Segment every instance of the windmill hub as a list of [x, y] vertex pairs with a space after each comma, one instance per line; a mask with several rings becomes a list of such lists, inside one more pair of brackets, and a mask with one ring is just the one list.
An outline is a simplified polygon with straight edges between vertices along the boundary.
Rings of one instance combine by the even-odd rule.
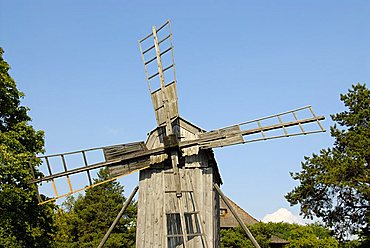
[[179, 151], [179, 140], [175, 134], [169, 134], [171, 135], [164, 136], [163, 142], [164, 146], [164, 148], [168, 151], [176, 150]]

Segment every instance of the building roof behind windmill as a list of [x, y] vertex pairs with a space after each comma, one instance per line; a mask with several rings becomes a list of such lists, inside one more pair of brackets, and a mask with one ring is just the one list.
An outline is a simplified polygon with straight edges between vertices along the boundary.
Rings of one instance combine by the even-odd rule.
[[[221, 229], [224, 228], [231, 228], [235, 227], [239, 225], [237, 221], [233, 215], [230, 210], [220, 196], [220, 225]], [[257, 220], [250, 215], [245, 211], [229, 198], [227, 198], [230, 203], [239, 216], [243, 221], [245, 224], [249, 225], [253, 224], [258, 223], [258, 220]]]
[[[222, 229], [233, 228], [239, 226], [239, 224], [221, 197], [219, 198], [220, 206], [220, 228]], [[250, 215], [229, 198], [227, 196], [227, 199], [233, 208], [237, 213], [237, 214], [242, 220], [246, 225], [250, 225], [258, 223], [259, 221]], [[289, 244], [289, 241], [283, 239], [275, 235], [272, 235], [269, 242], [271, 247], [284, 247], [284, 245]]]
[[272, 244], [289, 244], [289, 241], [283, 239], [277, 236], [273, 235], [272, 235], [269, 240], [269, 243]]

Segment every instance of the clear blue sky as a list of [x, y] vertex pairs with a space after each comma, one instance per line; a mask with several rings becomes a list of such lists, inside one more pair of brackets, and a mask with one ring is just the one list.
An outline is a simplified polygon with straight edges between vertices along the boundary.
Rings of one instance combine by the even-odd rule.
[[[0, 0], [0, 44], [5, 50], [5, 58], [12, 67], [11, 74], [26, 95], [23, 104], [30, 107], [34, 127], [45, 131], [47, 154], [91, 147], [145, 140], [147, 132], [156, 126], [137, 44], [137, 40], [149, 33], [152, 25], [159, 25], [168, 19], [172, 20], [178, 81], [179, 108], [181, 116], [205, 129], [209, 130], [311, 104], [316, 112], [327, 117], [324, 125], [327, 129], [332, 124], [329, 115], [344, 110], [338, 94], [346, 92], [353, 82], [370, 83], [370, 1], [168, 1], [69, 1], [38, 1]], [[219, 149], [215, 152], [224, 183], [223, 190], [237, 203], [255, 217], [260, 218], [284, 206], [297, 215], [298, 207], [290, 208], [283, 196], [296, 185], [289, 175], [289, 171], [299, 171], [303, 157], [331, 145], [333, 140], [328, 133], [263, 142]], [[137, 174], [121, 180], [129, 192], [137, 184]]]

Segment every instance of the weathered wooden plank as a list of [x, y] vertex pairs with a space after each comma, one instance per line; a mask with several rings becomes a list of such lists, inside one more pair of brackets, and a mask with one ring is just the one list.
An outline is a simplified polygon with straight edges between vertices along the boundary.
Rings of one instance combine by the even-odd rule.
[[122, 158], [123, 155], [126, 155], [130, 153], [147, 150], [146, 146], [144, 142], [134, 142], [136, 143], [123, 144], [106, 147], [103, 148], [103, 152], [105, 157], [105, 160], [108, 161], [114, 160]]
[[[158, 126], [162, 126], [166, 124], [167, 113], [165, 111], [163, 98], [162, 94], [163, 94], [161, 89], [158, 90], [153, 92], [152, 91], [151, 96], [153, 105], [155, 112], [156, 117]], [[171, 120], [177, 117], [178, 117], [178, 100], [176, 90], [176, 82], [172, 82], [172, 83], [166, 85], [165, 88], [165, 93], [169, 103], [169, 116]]]
[[147, 189], [145, 177], [146, 177], [146, 171], [141, 171], [139, 175], [139, 200], [138, 204], [137, 225], [136, 246], [137, 247], [146, 247], [144, 246], [145, 238], [145, 223], [146, 197], [145, 197]]
[[[167, 194], [164, 192], [162, 192], [162, 205], [161, 210], [162, 218], [161, 220], [162, 224], [161, 235], [161, 239], [162, 243], [161, 243], [163, 248], [167, 248], [167, 238], [166, 236], [167, 232], [167, 228], [166, 221], [167, 223], [166, 216], [166, 208], [167, 202], [166, 198]], [[162, 175], [162, 185], [164, 189], [167, 187], [166, 182], [166, 174], [164, 170], [163, 169], [161, 173]]]
[[238, 144], [242, 144], [244, 141], [243, 137], [240, 135], [235, 135], [237, 136], [233, 136], [222, 139], [212, 141], [199, 144], [200, 148], [205, 149], [221, 147], [226, 146], [234, 145]]
[[199, 136], [200, 139], [206, 138], [209, 139], [217, 139], [221, 136], [225, 136], [232, 135], [241, 131], [239, 126], [231, 126], [233, 127], [229, 127], [216, 130], [207, 132], [205, 133], [200, 133]]
[[153, 194], [153, 186], [154, 186], [152, 178], [152, 170], [148, 170], [147, 186], [147, 192], [146, 197], [147, 201], [151, 204], [146, 204], [146, 208], [145, 217], [146, 221], [145, 230], [145, 247], [153, 247], [153, 236], [152, 238], [153, 229], [152, 231], [153, 226], [151, 218], [152, 216], [153, 207], [153, 203], [154, 203], [152, 198]]
[[154, 203], [152, 207], [153, 207], [151, 219], [152, 223], [152, 231], [153, 247], [159, 247], [158, 242], [159, 244], [158, 237], [159, 236], [158, 231], [159, 227], [157, 219], [158, 212], [158, 208], [160, 208], [162, 204], [158, 202], [158, 195], [161, 194], [160, 190], [161, 186], [159, 181], [160, 175], [161, 174], [157, 171], [156, 171], [152, 173], [152, 178], [153, 184], [152, 195], [153, 201]]
[[[213, 168], [202, 168], [203, 171], [202, 176], [203, 174], [204, 184], [204, 197], [205, 202], [204, 206], [205, 210], [205, 215], [207, 220], [213, 220], [211, 221], [207, 221], [205, 224], [206, 228], [205, 232], [208, 233], [212, 233], [213, 231], [214, 220], [213, 219], [213, 200], [212, 189], [211, 185], [213, 184], [212, 169]], [[211, 247], [214, 241], [214, 236], [212, 234], [207, 237], [210, 245]]]
[[111, 177], [116, 177], [121, 175], [125, 175], [141, 170], [150, 166], [150, 159], [144, 159], [146, 160], [138, 161], [135, 163], [128, 164], [108, 167], [108, 170]]

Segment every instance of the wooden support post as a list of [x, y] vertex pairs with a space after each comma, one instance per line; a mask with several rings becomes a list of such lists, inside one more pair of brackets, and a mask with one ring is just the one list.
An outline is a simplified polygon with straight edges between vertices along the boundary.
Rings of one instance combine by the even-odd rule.
[[131, 202], [133, 198], [138, 190], [139, 186], [135, 187], [133, 191], [129, 197], [124, 204], [121, 210], [120, 211], [112, 224], [103, 238], [98, 247], [98, 248], [102, 248], [106, 242], [114, 228], [117, 224], [122, 216], [124, 212], [127, 208]]
[[178, 164], [178, 154], [176, 151], [172, 151], [174, 152], [171, 152], [171, 159], [173, 170], [173, 171], [175, 178], [175, 179], [176, 197], [179, 198], [182, 196], [181, 186], [180, 175]]
[[236, 219], [240, 225], [246, 233], [248, 237], [256, 248], [260, 248], [259, 244], [257, 242], [250, 231], [249, 230], [242, 220], [237, 214], [236, 212], [231, 205], [224, 194], [223, 194], [221, 190], [217, 184], [214, 184], [214, 187], [220, 195]]

